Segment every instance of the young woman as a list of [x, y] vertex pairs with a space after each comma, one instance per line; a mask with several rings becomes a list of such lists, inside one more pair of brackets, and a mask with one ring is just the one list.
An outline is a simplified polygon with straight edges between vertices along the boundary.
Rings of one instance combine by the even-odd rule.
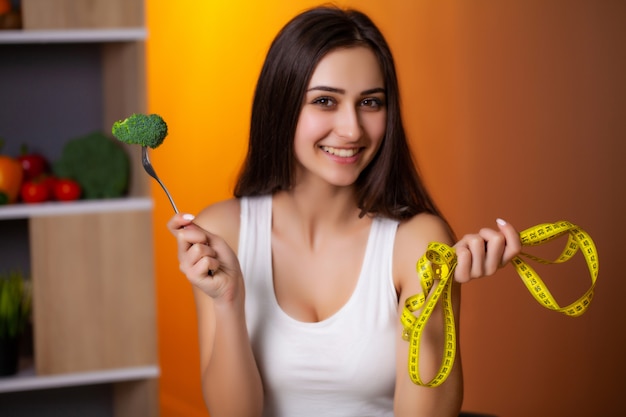
[[[204, 398], [212, 417], [260, 416], [273, 417], [457, 416], [462, 402], [462, 370], [458, 356], [450, 377], [438, 388], [423, 388], [412, 383], [407, 372], [408, 343], [402, 340], [399, 314], [407, 297], [422, 291], [414, 267], [430, 241], [453, 244], [454, 237], [422, 184], [412, 160], [401, 119], [398, 87], [392, 55], [382, 35], [368, 17], [357, 11], [322, 6], [298, 15], [281, 30], [272, 44], [258, 80], [253, 105], [248, 154], [236, 186], [234, 198], [207, 207], [198, 216], [176, 215], [167, 223], [170, 230], [177, 237], [180, 268], [193, 285], [198, 318]], [[454, 280], [461, 282], [492, 274], [520, 251], [519, 235], [512, 226], [499, 219], [497, 227], [462, 237], [454, 246], [459, 257]], [[442, 346], [441, 311], [436, 311], [422, 338], [421, 367], [425, 380], [438, 370]], [[459, 311], [459, 288], [454, 288], [454, 310]]]

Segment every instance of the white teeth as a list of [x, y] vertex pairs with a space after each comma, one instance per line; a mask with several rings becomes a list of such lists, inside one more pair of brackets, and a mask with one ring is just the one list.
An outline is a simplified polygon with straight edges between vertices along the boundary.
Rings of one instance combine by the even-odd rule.
[[357, 154], [359, 150], [354, 148], [350, 149], [340, 149], [326, 146], [322, 146], [322, 150], [330, 154], [341, 157], [351, 157]]

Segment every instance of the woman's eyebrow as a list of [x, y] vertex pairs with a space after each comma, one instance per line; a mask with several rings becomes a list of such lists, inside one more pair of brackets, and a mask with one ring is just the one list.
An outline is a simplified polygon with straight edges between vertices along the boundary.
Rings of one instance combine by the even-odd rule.
[[385, 89], [381, 87], [377, 87], [372, 89], [366, 90], [362, 92], [361, 91], [361, 95], [368, 95], [372, 94], [381, 93], [385, 94]]
[[[307, 92], [314, 91], [322, 91], [335, 93], [340, 94], [345, 94], [346, 91], [343, 89], [333, 87], [325, 86], [316, 86], [308, 89]], [[361, 92], [361, 95], [368, 95], [378, 93], [385, 93], [385, 89], [381, 87], [377, 87], [375, 88], [369, 89]]]
[[336, 88], [327, 86], [316, 86], [308, 89], [307, 92], [314, 91], [320, 91], [331, 92], [341, 94], [345, 94], [345, 90], [343, 89]]

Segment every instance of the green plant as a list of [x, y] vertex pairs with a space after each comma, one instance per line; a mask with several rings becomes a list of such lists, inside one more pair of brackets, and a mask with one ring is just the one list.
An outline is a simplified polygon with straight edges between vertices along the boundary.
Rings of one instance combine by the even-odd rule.
[[18, 337], [23, 331], [30, 318], [32, 299], [31, 283], [29, 279], [25, 279], [21, 271], [15, 270], [8, 273], [0, 273], [0, 339], [9, 339]]

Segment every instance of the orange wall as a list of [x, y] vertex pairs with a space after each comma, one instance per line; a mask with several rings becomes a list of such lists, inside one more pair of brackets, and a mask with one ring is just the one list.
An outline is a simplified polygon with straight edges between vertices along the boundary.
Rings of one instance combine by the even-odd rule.
[[[620, 239], [626, 231], [620, 216], [626, 211], [624, 150], [626, 105], [624, 35], [621, 24], [626, 18], [626, 2], [570, 0], [481, 1], [425, 0], [356, 0], [337, 3], [356, 6], [369, 13], [382, 29], [394, 50], [399, 70], [407, 127], [425, 178], [459, 235], [493, 223], [495, 217], [503, 217], [522, 229], [538, 223], [566, 219], [583, 226], [595, 239], [603, 260], [596, 297], [589, 312], [575, 320], [537, 306], [510, 267], [493, 278], [465, 285], [462, 309], [462, 350], [466, 374], [465, 409], [494, 413], [500, 417], [617, 415], [626, 367], [624, 331], [618, 329], [626, 315], [617, 308], [626, 285], [616, 261], [625, 245]], [[299, 0], [172, 2], [147, 0], [149, 109], [163, 115], [170, 127], [169, 139], [150, 157], [182, 210], [195, 213], [209, 203], [229, 196], [245, 149], [250, 103], [255, 81], [267, 47], [278, 29], [297, 12], [319, 2]], [[159, 188], [153, 183], [160, 356], [162, 372], [160, 398], [162, 416], [206, 416], [200, 393], [195, 314], [189, 285], [178, 270], [173, 238], [164, 229], [172, 210]], [[547, 281], [558, 301], [565, 305], [583, 292], [588, 282], [581, 265], [549, 267]]]

